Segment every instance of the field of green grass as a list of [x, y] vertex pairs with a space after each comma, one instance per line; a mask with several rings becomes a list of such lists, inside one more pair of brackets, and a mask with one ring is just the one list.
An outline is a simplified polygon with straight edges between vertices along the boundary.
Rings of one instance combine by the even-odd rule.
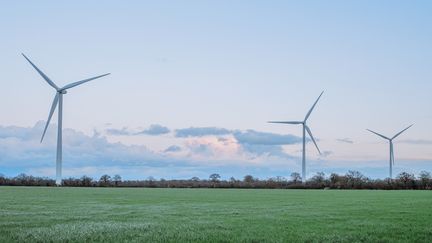
[[27, 187], [0, 187], [0, 242], [167, 242], [432, 242], [432, 191], [399, 191], [275, 190], [205, 189], [158, 189], [126, 188], [49, 188]]

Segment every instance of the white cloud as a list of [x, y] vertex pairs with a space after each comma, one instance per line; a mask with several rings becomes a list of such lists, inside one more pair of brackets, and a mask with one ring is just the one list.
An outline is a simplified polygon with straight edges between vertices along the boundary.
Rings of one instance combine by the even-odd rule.
[[[250, 130], [245, 131], [222, 129], [217, 129], [212, 131], [218, 135], [209, 135], [209, 129], [199, 129], [187, 134], [196, 134], [178, 137], [174, 133], [167, 137], [170, 145], [161, 150], [154, 150], [142, 145], [128, 145], [118, 142], [109, 142], [106, 137], [111, 135], [102, 135], [96, 132], [92, 136], [72, 129], [64, 129], [63, 136], [63, 177], [88, 175], [96, 178], [102, 174], [121, 174], [124, 179], [145, 178], [149, 176], [169, 178], [189, 178], [193, 176], [204, 178], [210, 174], [216, 172], [228, 176], [242, 177], [246, 174], [252, 174], [259, 177], [265, 177], [281, 175], [287, 176], [294, 171], [300, 171], [300, 158], [298, 153], [290, 154], [287, 150], [288, 146], [298, 143], [300, 139], [296, 136], [267, 133]], [[44, 141], [40, 144], [40, 139], [45, 122], [39, 122], [33, 127], [0, 126], [0, 172], [10, 176], [23, 172], [39, 176], [54, 176], [55, 170], [56, 130], [55, 124], [50, 126]], [[316, 160], [308, 159], [308, 171], [331, 171], [332, 168], [338, 171], [365, 167], [372, 171], [379, 169], [385, 173], [386, 163], [377, 163], [377, 161], [359, 161], [355, 163], [339, 160], [329, 161], [327, 157], [330, 153], [324, 151], [324, 155]], [[428, 161], [414, 161], [409, 167], [416, 169], [415, 164], [423, 165], [422, 169], [426, 169], [431, 167], [423, 167]], [[129, 130], [125, 128], [120, 130]]]
[[[264, 146], [260, 148], [255, 145], [241, 144], [233, 134], [218, 136], [198, 136], [180, 139], [180, 144], [175, 144], [160, 152], [151, 150], [145, 146], [139, 145], [128, 145], [118, 142], [109, 142], [106, 137], [96, 132], [91, 136], [72, 129], [63, 129], [63, 176], [99, 175], [103, 173], [128, 173], [122, 176], [139, 177], [140, 175], [165, 176], [163, 177], [186, 175], [195, 176], [187, 173], [197, 172], [201, 175], [220, 170], [231, 171], [225, 168], [246, 168], [250, 166], [261, 166], [278, 162], [287, 158], [281, 149], [273, 146]], [[0, 172], [7, 171], [32, 173], [41, 176], [53, 176], [55, 168], [56, 138], [56, 128], [55, 124], [50, 125], [44, 141], [40, 144], [40, 139], [44, 126], [44, 122], [39, 122], [33, 127], [0, 126]], [[106, 135], [114, 136], [131, 133], [126, 127], [117, 131], [113, 130]], [[274, 158], [280, 156], [279, 160]], [[154, 174], [150, 174], [153, 170]]]

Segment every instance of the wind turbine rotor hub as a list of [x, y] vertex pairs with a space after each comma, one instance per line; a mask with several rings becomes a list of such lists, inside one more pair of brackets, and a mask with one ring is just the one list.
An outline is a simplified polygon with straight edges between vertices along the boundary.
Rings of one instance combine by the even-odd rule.
[[60, 90], [59, 93], [62, 94], [67, 94], [67, 90]]

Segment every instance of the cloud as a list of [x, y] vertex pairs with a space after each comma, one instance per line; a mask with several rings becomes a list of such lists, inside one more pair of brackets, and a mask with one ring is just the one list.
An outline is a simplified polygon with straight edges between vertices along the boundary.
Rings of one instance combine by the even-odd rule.
[[[277, 134], [252, 130], [243, 131], [204, 127], [188, 129], [180, 135], [185, 137], [177, 137], [176, 133], [170, 133], [170, 137], [162, 137], [159, 141], [168, 143], [165, 149], [152, 150], [148, 147], [140, 145], [128, 145], [118, 142], [110, 142], [104, 133], [95, 132], [89, 135], [73, 129], [64, 129], [63, 144], [64, 161], [63, 166], [64, 177], [74, 176], [79, 177], [85, 174], [94, 178], [98, 178], [103, 174], [119, 174], [125, 179], [140, 179], [152, 176], [159, 178], [190, 178], [194, 176], [207, 179], [210, 173], [219, 173], [224, 176], [243, 177], [246, 173], [262, 178], [279, 175], [288, 176], [291, 172], [300, 170], [299, 153], [291, 154], [287, 145], [301, 143], [301, 138], [287, 134]], [[44, 142], [40, 144], [40, 138], [46, 122], [37, 122], [34, 127], [0, 126], [0, 172], [10, 177], [22, 172], [39, 176], [47, 176], [53, 178], [55, 174], [56, 128], [54, 124], [49, 127]], [[308, 159], [308, 171], [345, 172], [349, 169], [374, 168], [378, 166], [385, 165], [385, 161], [372, 161], [368, 159], [356, 162], [328, 160], [332, 152], [324, 151], [322, 156], [315, 159]], [[396, 169], [404, 170], [409, 167], [418, 170], [430, 170], [431, 166], [430, 160], [426, 161], [407, 160], [403, 165], [403, 160], [399, 160]], [[134, 132], [125, 127], [116, 131], [110, 131], [114, 134], [130, 134]], [[429, 144], [428, 140], [402, 140], [402, 142]], [[384, 177], [387, 170], [383, 167], [382, 173]], [[138, 139], [154, 139], [147, 137], [142, 137]]]
[[224, 128], [210, 127], [193, 127], [189, 128], [179, 129], [175, 130], [175, 136], [180, 138], [195, 137], [212, 136], [216, 136], [233, 135], [237, 141], [241, 144], [269, 145], [283, 145], [300, 143], [302, 140], [301, 138], [293, 135], [284, 135], [264, 132], [260, 132], [253, 130], [242, 131], [238, 130], [229, 130]]
[[127, 127], [123, 127], [122, 129], [109, 128], [105, 130], [108, 135], [119, 136], [127, 136], [132, 135], [132, 132], [129, 131]]
[[410, 139], [407, 139], [403, 140], [395, 141], [398, 143], [414, 144], [423, 145], [430, 145], [432, 144], [432, 140], [428, 140], [420, 139], [416, 140]]
[[336, 139], [336, 141], [343, 143], [353, 144], [354, 142], [349, 138], [339, 138], [341, 139]]
[[188, 138], [185, 144], [189, 157], [201, 160], [207, 160], [211, 159], [218, 160], [232, 160], [243, 161], [242, 163], [246, 165], [251, 163], [269, 164], [269, 160], [280, 159], [294, 159], [295, 157], [286, 153], [281, 145], [272, 145], [260, 144], [240, 143], [232, 134], [219, 137], [212, 136]]
[[262, 156], [263, 157], [276, 157], [286, 159], [293, 159], [297, 157], [292, 156], [285, 152], [284, 151], [282, 146], [278, 145], [272, 145], [242, 144], [242, 149], [254, 157], [251, 159]]
[[322, 152], [321, 152], [320, 156], [325, 158], [326, 157], [327, 157], [333, 154], [333, 152], [331, 151], [324, 151]]
[[[70, 167], [78, 167], [90, 165], [95, 166], [110, 166], [114, 165], [119, 166], [150, 165], [163, 164], [168, 161], [158, 154], [148, 149], [147, 147], [134, 145], [129, 146], [121, 143], [114, 143], [108, 142], [106, 138], [97, 133], [91, 136], [72, 129], [63, 129], [63, 150], [64, 164], [65, 168]], [[55, 160], [56, 142], [56, 125], [50, 125], [43, 143], [39, 142], [44, 126], [44, 122], [39, 122], [33, 127], [4, 127], [0, 126], [0, 168], [8, 168], [12, 167], [24, 169], [52, 165]]]
[[188, 138], [185, 142], [185, 146], [188, 148], [189, 152], [188, 156], [191, 157], [201, 159], [215, 159], [219, 160], [224, 159], [229, 160], [241, 157], [240, 152], [241, 151], [240, 146], [235, 139], [231, 136], [224, 138], [220, 138], [213, 136], [206, 136], [204, 137], [198, 137]]
[[180, 146], [174, 145], [172, 145], [170, 146], [164, 150], [165, 153], [174, 152], [180, 152], [182, 150]]
[[260, 132], [252, 130], [248, 130], [244, 132], [240, 131], [238, 131], [234, 132], [234, 136], [240, 144], [259, 145], [284, 145], [301, 143], [302, 142], [302, 138], [292, 135], [284, 135], [264, 132]]
[[189, 128], [181, 129], [176, 130], [175, 137], [186, 138], [198, 138], [190, 141], [186, 145], [190, 151], [189, 156], [200, 155], [203, 157], [227, 158], [230, 156], [245, 159], [260, 159], [264, 160], [269, 157], [275, 157], [287, 159], [293, 159], [294, 157], [285, 152], [282, 145], [296, 144], [301, 142], [302, 138], [292, 135], [285, 135], [263, 132], [252, 130], [241, 131], [239, 130], [229, 130], [224, 128], [210, 127], [193, 127]]
[[200, 137], [212, 135], [216, 136], [221, 135], [227, 135], [232, 133], [233, 132], [229, 130], [224, 128], [210, 127], [192, 127], [188, 128], [180, 129], [175, 130], [175, 136], [179, 138], [194, 137]]
[[143, 130], [139, 132], [133, 131], [127, 128], [128, 127], [124, 127], [121, 129], [109, 128], [104, 131], [109, 135], [116, 136], [131, 136], [140, 135], [142, 134], [155, 136], [169, 133], [170, 131], [168, 128], [161, 125], [156, 124], [152, 124], [148, 129]]
[[[98, 179], [103, 173], [114, 174], [119, 174], [126, 179], [136, 179], [151, 176], [169, 178], [189, 178], [193, 176], [207, 177], [211, 173], [219, 172], [232, 176], [240, 176], [255, 171], [271, 175], [276, 166], [271, 166], [275, 160], [268, 157], [286, 156], [281, 148], [270, 145], [254, 145], [240, 144], [234, 136], [226, 133], [227, 129], [218, 130], [217, 134], [226, 134], [222, 137], [210, 136], [187, 137], [182, 139], [183, 146], [175, 144], [160, 152], [154, 151], [145, 146], [139, 145], [128, 145], [118, 142], [111, 142], [102, 134], [95, 132], [91, 136], [73, 129], [63, 129], [63, 173], [64, 177], [88, 175]], [[39, 122], [33, 127], [0, 126], [0, 172], [9, 176], [24, 172], [38, 176], [47, 176], [53, 178], [55, 174], [56, 140], [56, 124], [49, 125], [44, 142], [40, 144], [40, 138], [45, 122]], [[130, 130], [125, 127], [117, 130], [110, 130], [111, 134], [131, 134]], [[272, 167], [266, 170], [266, 166]]]
[[137, 134], [141, 134], [152, 135], [154, 136], [159, 135], [166, 134], [170, 132], [170, 131], [171, 130], [166, 127], [156, 124], [152, 124], [149, 128], [140, 132], [136, 133]]

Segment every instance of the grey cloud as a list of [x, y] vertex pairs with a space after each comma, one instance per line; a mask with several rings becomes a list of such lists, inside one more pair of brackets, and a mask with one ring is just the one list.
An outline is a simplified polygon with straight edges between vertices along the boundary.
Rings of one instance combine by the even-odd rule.
[[[294, 158], [283, 151], [282, 145], [295, 144], [301, 143], [302, 138], [292, 135], [284, 135], [264, 132], [260, 132], [252, 130], [243, 131], [237, 130], [234, 131], [223, 128], [211, 127], [193, 127], [189, 128], [181, 129], [176, 130], [176, 137], [199, 137], [211, 135], [215, 136], [232, 135], [245, 152], [254, 156], [271, 156], [283, 158]], [[210, 145], [204, 144], [199, 144], [189, 148], [193, 153], [211, 156], [214, 155]], [[222, 142], [226, 141], [226, 138], [220, 137], [217, 139]]]
[[[197, 176], [204, 171], [213, 173], [215, 166], [208, 170], [204, 167], [210, 164], [211, 156], [219, 157], [218, 151], [210, 144], [196, 144], [192, 147], [187, 145], [181, 148], [177, 145], [170, 146], [160, 153], [151, 150], [144, 146], [109, 142], [105, 136], [96, 131], [90, 135], [71, 129], [64, 129], [63, 145], [64, 149], [64, 176], [88, 174], [97, 175], [103, 171], [121, 171], [118, 173], [131, 173], [158, 176], [162, 173], [169, 173], [164, 169], [168, 166], [180, 171], [182, 168], [194, 170]], [[56, 124], [49, 126], [44, 142], [39, 142], [45, 122], [38, 122], [34, 127], [0, 126], [0, 167], [3, 173], [38, 171], [38, 175], [51, 176], [55, 175], [55, 167], [53, 163], [55, 159], [56, 139]], [[271, 157], [269, 163], [275, 159], [288, 159], [293, 157], [283, 151], [282, 145], [287, 144], [299, 143], [301, 139], [291, 135], [281, 135], [250, 130], [246, 131], [234, 131], [222, 128], [206, 127], [202, 128], [179, 129], [179, 137], [215, 135], [221, 143], [237, 143], [241, 148], [239, 152], [251, 157]], [[180, 151], [208, 156], [209, 160], [197, 161], [190, 157], [179, 157], [173, 156]], [[129, 128], [125, 127], [120, 129], [112, 129], [106, 132], [110, 134], [128, 135], [133, 134]], [[227, 161], [214, 160], [222, 166], [230, 166], [229, 157]], [[241, 164], [246, 161], [241, 159], [235, 163]], [[174, 171], [170, 171], [170, 175], [179, 175]], [[221, 135], [232, 135], [235, 141], [230, 137], [225, 137]], [[85, 172], [89, 168], [93, 168], [91, 172]]]
[[240, 144], [261, 145], [281, 145], [296, 144], [302, 142], [302, 138], [292, 135], [284, 135], [264, 132], [260, 132], [252, 130], [248, 130], [244, 132], [240, 131], [237, 131], [233, 134], [236, 139]]
[[189, 128], [179, 129], [175, 130], [175, 136], [180, 138], [191, 137], [199, 137], [211, 135], [216, 135], [214, 136], [221, 135], [227, 135], [232, 133], [233, 132], [229, 130], [224, 128], [210, 127], [191, 127]]
[[190, 146], [189, 145], [190, 150], [195, 154], [199, 154], [203, 155], [212, 156], [214, 155], [213, 149], [212, 149], [211, 145], [207, 144], [196, 144], [198, 145]]
[[339, 139], [337, 139], [335, 140], [339, 142], [353, 144], [354, 142], [349, 138], [343, 138]]
[[152, 124], [149, 128], [139, 132], [134, 132], [127, 128], [128, 127], [124, 127], [121, 129], [109, 128], [105, 130], [108, 135], [119, 136], [131, 136], [138, 135], [142, 134], [155, 136], [169, 133], [170, 131], [168, 128], [157, 124]]
[[13, 138], [25, 140], [29, 140], [34, 138], [37, 137], [41, 138], [43, 129], [45, 125], [45, 121], [38, 121], [35, 125], [34, 127], [29, 127], [7, 126], [0, 126], [0, 139], [3, 138]]
[[107, 134], [115, 136], [128, 136], [133, 134], [129, 131], [128, 131], [127, 127], [124, 127], [121, 129], [110, 128], [105, 130]]
[[141, 134], [152, 135], [154, 136], [159, 135], [166, 134], [170, 132], [170, 131], [171, 130], [166, 127], [156, 124], [152, 124], [149, 128], [138, 133], [136, 134]]
[[319, 155], [322, 157], [327, 157], [333, 154], [333, 152], [331, 151], [324, 151]]
[[288, 159], [292, 159], [296, 157], [294, 157], [284, 152], [282, 146], [278, 145], [269, 145], [249, 144], [242, 144], [242, 148], [247, 152], [256, 156], [271, 156], [283, 158]]
[[234, 131], [223, 128], [213, 127], [190, 127], [192, 128], [177, 129], [175, 132], [175, 136], [180, 138], [191, 137], [199, 137], [212, 135], [213, 136], [217, 136], [228, 135], [232, 134], [240, 144], [270, 145], [283, 145], [300, 143], [302, 140], [301, 138], [293, 135], [284, 135], [264, 132], [260, 132], [252, 130], [242, 131], [238, 130]]
[[180, 147], [176, 145], [172, 145], [170, 146], [164, 150], [165, 153], [170, 152], [180, 152], [182, 150], [181, 147]]
[[[136, 165], [164, 163], [169, 162], [158, 154], [150, 150], [144, 146], [131, 146], [120, 143], [109, 143], [107, 139], [96, 132], [93, 136], [90, 136], [78, 131], [71, 129], [64, 129], [63, 134], [63, 148], [65, 167], [78, 166], [123, 165]], [[50, 125], [43, 143], [39, 142], [44, 126], [44, 122], [39, 122], [33, 127], [0, 127], [0, 167], [12, 167], [33, 168], [45, 165], [51, 165], [55, 159], [56, 137], [56, 125]]]

